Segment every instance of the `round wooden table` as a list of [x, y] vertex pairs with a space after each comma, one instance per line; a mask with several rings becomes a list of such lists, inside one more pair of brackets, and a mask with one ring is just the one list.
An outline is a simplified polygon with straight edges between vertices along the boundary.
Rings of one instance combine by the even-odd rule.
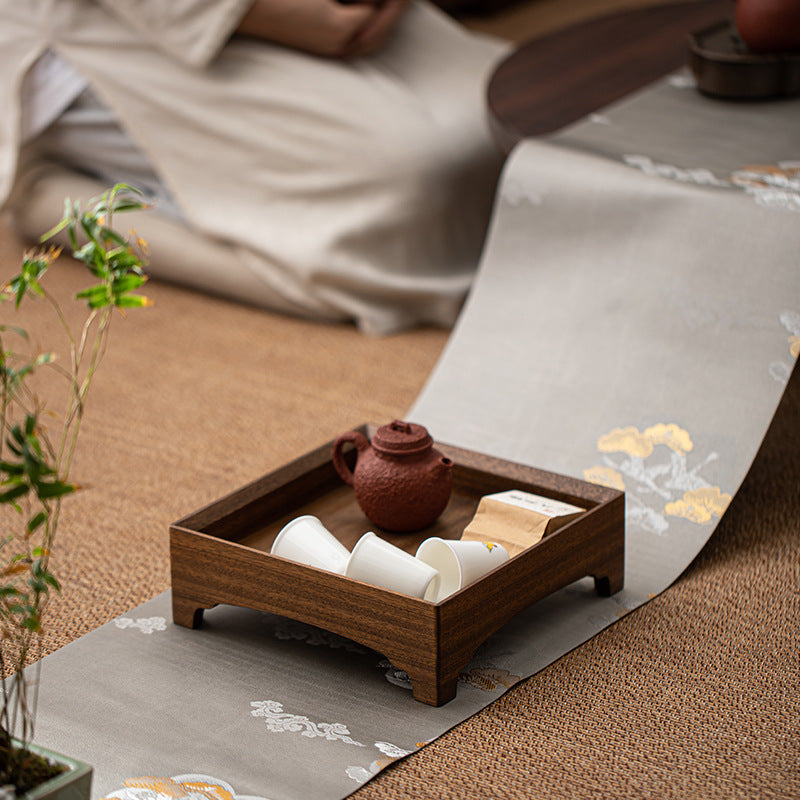
[[687, 34], [701, 29], [732, 16], [732, 0], [699, 0], [627, 10], [585, 21], [525, 43], [499, 65], [488, 86], [488, 104], [491, 122], [497, 141], [507, 152], [522, 138], [550, 133], [632, 92], [686, 64], [688, 55]]

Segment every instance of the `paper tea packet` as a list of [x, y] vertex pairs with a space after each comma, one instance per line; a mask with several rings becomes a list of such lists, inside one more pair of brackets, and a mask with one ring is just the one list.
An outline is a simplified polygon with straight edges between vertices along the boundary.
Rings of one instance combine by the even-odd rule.
[[485, 496], [481, 499], [475, 515], [465, 530], [461, 538], [465, 540], [490, 541], [503, 545], [512, 557], [535, 544], [547, 535], [583, 513], [585, 509], [563, 502], [517, 490], [510, 490]]

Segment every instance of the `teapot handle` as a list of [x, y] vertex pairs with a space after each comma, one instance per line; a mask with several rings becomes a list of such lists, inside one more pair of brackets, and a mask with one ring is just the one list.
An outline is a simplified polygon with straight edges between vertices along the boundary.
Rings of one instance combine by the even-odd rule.
[[361, 433], [357, 431], [350, 431], [341, 435], [335, 440], [333, 448], [333, 464], [341, 478], [349, 485], [353, 485], [355, 477], [345, 461], [342, 451], [343, 447], [346, 443], [351, 442], [355, 445], [360, 454], [370, 446], [368, 439]]

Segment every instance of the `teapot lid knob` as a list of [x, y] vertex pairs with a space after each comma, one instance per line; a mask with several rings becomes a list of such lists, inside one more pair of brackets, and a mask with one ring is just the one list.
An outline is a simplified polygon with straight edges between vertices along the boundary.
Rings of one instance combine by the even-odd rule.
[[433, 440], [426, 428], [420, 425], [399, 420], [395, 420], [390, 423], [379, 428], [372, 438], [372, 445], [378, 451], [388, 455], [410, 455], [424, 452], [433, 446]]

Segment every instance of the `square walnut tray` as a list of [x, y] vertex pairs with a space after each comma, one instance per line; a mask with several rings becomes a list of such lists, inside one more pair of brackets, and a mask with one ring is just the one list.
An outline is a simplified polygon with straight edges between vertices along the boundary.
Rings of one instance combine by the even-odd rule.
[[[170, 526], [173, 622], [193, 629], [202, 626], [203, 611], [218, 604], [230, 604], [276, 614], [326, 629], [378, 651], [411, 677], [415, 699], [437, 707], [455, 697], [458, 674], [469, 662], [478, 646], [510, 619], [543, 597], [587, 575], [594, 577], [596, 592], [607, 596], [622, 589], [624, 577], [624, 496], [623, 492], [439, 443], [435, 446], [454, 462], [452, 495], [446, 510], [433, 526], [415, 534], [376, 533], [412, 554], [423, 540], [432, 536], [457, 539], [471, 520], [483, 495], [511, 489], [523, 490], [586, 508], [586, 512], [470, 585], [436, 604], [270, 555], [269, 550], [280, 528], [300, 514], [314, 514], [351, 550], [360, 535], [374, 528], [358, 507], [352, 488], [341, 481], [332, 464], [333, 441], [182, 519]], [[358, 429], [370, 439], [377, 426], [364, 425]], [[354, 449], [346, 454], [351, 468], [356, 458]]]

